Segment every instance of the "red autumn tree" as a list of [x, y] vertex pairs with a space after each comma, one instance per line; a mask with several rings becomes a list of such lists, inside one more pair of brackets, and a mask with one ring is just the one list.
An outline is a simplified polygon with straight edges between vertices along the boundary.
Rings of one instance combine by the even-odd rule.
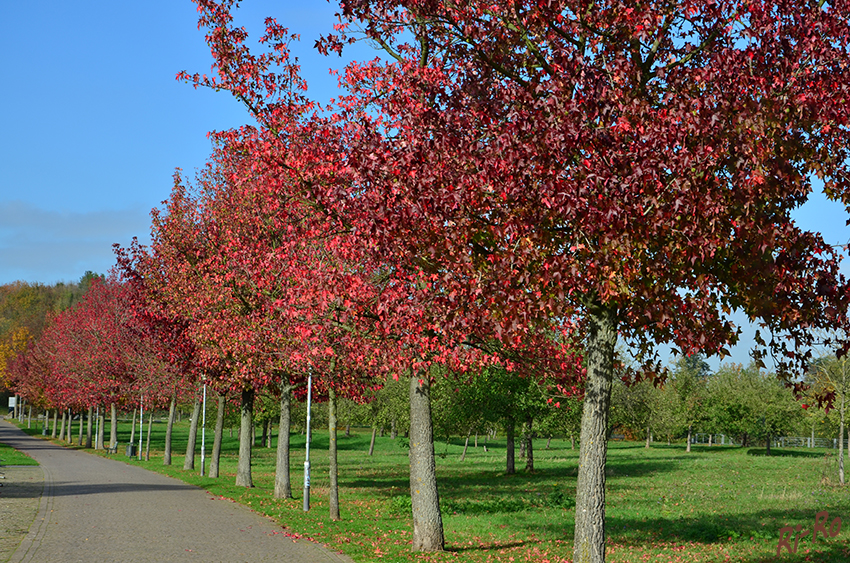
[[[367, 0], [344, 3], [338, 34], [319, 42], [320, 49], [339, 50], [346, 43], [349, 22], [355, 22], [389, 57], [348, 66], [336, 116], [306, 125], [288, 104], [263, 102], [277, 87], [277, 78], [296, 71], [287, 58], [285, 32], [271, 20], [266, 38], [273, 48], [264, 57], [248, 58], [239, 33], [229, 32], [227, 14], [233, 3], [200, 2], [217, 58], [218, 77], [211, 84], [232, 90], [272, 133], [286, 132], [287, 141], [319, 138], [345, 174], [344, 183], [320, 176], [328, 161], [314, 160], [317, 180], [305, 182], [313, 200], [342, 215], [380, 251], [411, 254], [442, 299], [477, 306], [478, 316], [509, 344], [538, 318], [580, 318], [585, 335], [587, 376], [576, 515], [575, 561], [604, 561], [605, 432], [617, 338], [628, 340], [650, 359], [656, 343], [670, 343], [683, 352], [721, 353], [739, 336], [728, 315], [738, 308], [771, 332], [770, 342], [758, 341], [776, 356], [783, 374], [806, 363], [810, 329], [845, 323], [846, 289], [835, 252], [815, 233], [802, 231], [789, 215], [811, 192], [813, 175], [823, 179], [828, 197], [848, 202], [848, 110], [850, 7], [846, 0], [795, 2], [772, 0], [649, 2], [639, 6], [613, 2], [436, 3], [425, 0]], [[468, 318], [445, 315], [440, 326], [447, 330]]]

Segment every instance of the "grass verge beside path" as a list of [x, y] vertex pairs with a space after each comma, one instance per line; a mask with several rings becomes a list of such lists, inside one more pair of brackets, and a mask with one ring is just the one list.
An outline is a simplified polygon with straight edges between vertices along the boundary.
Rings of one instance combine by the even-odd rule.
[[34, 459], [27, 455], [16, 450], [8, 445], [0, 443], [0, 469], [3, 466], [37, 466], [38, 464]]
[[[535, 474], [504, 475], [504, 440], [489, 441], [486, 453], [481, 438], [477, 449], [470, 445], [465, 462], [459, 462], [462, 441], [436, 443], [437, 467], [448, 552], [437, 554], [410, 554], [411, 530], [407, 451], [405, 439], [378, 438], [374, 457], [367, 456], [370, 435], [366, 430], [339, 437], [341, 522], [328, 519], [327, 434], [315, 434], [311, 445], [312, 511], [302, 512], [304, 436], [293, 434], [291, 466], [295, 499], [273, 500], [275, 448], [254, 447], [253, 490], [234, 486], [238, 442], [226, 429], [220, 479], [199, 476], [200, 458], [196, 458], [196, 471], [182, 471], [187, 431], [186, 422], [175, 427], [173, 466], [163, 467], [161, 450], [165, 424], [155, 424], [151, 462], [126, 458], [124, 444], [129, 438], [129, 424], [118, 433], [123, 446], [111, 457], [163, 473], [202, 487], [212, 495], [233, 499], [280, 521], [292, 534], [309, 537], [343, 551], [359, 562], [386, 561], [459, 561], [466, 562], [511, 561], [556, 562], [571, 561], [578, 450], [571, 450], [568, 441], [553, 440], [548, 450], [543, 439], [535, 442]], [[835, 450], [777, 449], [770, 458], [756, 448], [695, 446], [689, 455], [682, 446], [655, 446], [647, 451], [642, 444], [612, 442], [608, 454], [607, 561], [614, 563], [739, 561], [743, 562], [800, 561], [835, 563], [850, 561], [850, 488], [836, 486], [837, 459]], [[811, 532], [817, 512], [829, 511], [828, 526], [837, 516], [845, 526], [835, 537], [812, 539], [811, 533], [799, 540], [797, 552], [776, 557], [780, 528], [798, 525]], [[207, 433], [208, 452], [213, 438]]]

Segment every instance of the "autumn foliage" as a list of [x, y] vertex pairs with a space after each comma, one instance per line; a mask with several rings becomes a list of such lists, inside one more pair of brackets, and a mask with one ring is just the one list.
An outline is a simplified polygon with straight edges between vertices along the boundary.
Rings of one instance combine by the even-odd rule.
[[[175, 365], [192, 355], [193, 370], [218, 386], [246, 391], [301, 385], [309, 373], [316, 375], [322, 395], [330, 390], [356, 399], [388, 377], [411, 377], [411, 406], [421, 394], [429, 431], [428, 390], [436, 370], [457, 376], [495, 361], [519, 377], [545, 373], [564, 396], [583, 382], [584, 398], [574, 560], [604, 561], [605, 444], [616, 343], [626, 341], [647, 377], [661, 376], [657, 345], [666, 344], [681, 353], [725, 354], [741, 333], [730, 319], [737, 309], [758, 325], [756, 359], [772, 358], [786, 382], [807, 366], [815, 328], [846, 328], [848, 293], [837, 250], [796, 224], [791, 215], [821, 182], [829, 199], [850, 203], [850, 102], [850, 5], [846, 0], [791, 2], [775, 0], [648, 2], [435, 2], [428, 0], [363, 0], [341, 3], [338, 23], [315, 46], [328, 55], [364, 36], [381, 50], [381, 57], [349, 64], [339, 74], [340, 94], [327, 105], [312, 99], [289, 45], [299, 37], [270, 17], [258, 49], [250, 50], [246, 31], [234, 24], [235, 0], [197, 0], [199, 20], [214, 59], [212, 75], [179, 73], [189, 84], [231, 92], [258, 124], [212, 134], [214, 154], [192, 183], [177, 173], [171, 197], [153, 217], [153, 244], [124, 253], [124, 269], [151, 312], [145, 334], [170, 326], [185, 338], [186, 352], [146, 356]], [[61, 369], [84, 370], [112, 396], [131, 388], [150, 370], [105, 345], [86, 356], [91, 364]], [[443, 549], [442, 526], [418, 514], [413, 498], [415, 548]], [[120, 336], [124, 321], [116, 311], [113, 328], [82, 319], [89, 333]], [[92, 295], [91, 309], [109, 310], [108, 295]]]

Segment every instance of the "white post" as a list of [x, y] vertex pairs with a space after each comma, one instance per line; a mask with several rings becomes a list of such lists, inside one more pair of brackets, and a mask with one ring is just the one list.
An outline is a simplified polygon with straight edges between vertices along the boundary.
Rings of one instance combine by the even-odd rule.
[[205, 430], [206, 408], [206, 384], [204, 380], [203, 389], [203, 400], [202, 429], [201, 458], [201, 468], [200, 475], [203, 476], [205, 475]]
[[140, 422], [139, 443], [138, 460], [141, 461], [142, 457], [143, 435], [144, 434], [143, 429], [144, 416], [143, 405], [143, 395], [140, 398]]
[[311, 437], [311, 397], [312, 375], [308, 375], [307, 415], [306, 422], [306, 456], [304, 464], [304, 481], [303, 504], [303, 512], [309, 511], [310, 505], [310, 463], [309, 452]]

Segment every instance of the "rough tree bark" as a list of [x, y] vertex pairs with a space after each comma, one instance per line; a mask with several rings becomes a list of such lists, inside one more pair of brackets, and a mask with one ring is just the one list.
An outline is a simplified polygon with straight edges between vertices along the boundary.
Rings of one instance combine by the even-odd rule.
[[291, 486], [290, 467], [290, 442], [291, 420], [291, 385], [287, 383], [281, 385], [280, 411], [275, 480], [274, 494], [274, 498], [293, 498]]
[[471, 433], [472, 432], [468, 431], [465, 440], [464, 448], [460, 459], [461, 462], [465, 461], [465, 457], [468, 449], [469, 441]]
[[689, 425], [688, 428], [686, 452], [691, 452], [692, 431], [692, 425]]
[[86, 442], [85, 447], [90, 449], [92, 446], [92, 427], [93, 407], [88, 407], [87, 416]]
[[118, 405], [113, 403], [109, 405], [109, 447], [114, 448], [118, 446]]
[[151, 431], [153, 419], [153, 412], [152, 408], [149, 417], [149, 421], [147, 435], [146, 439], [145, 454], [145, 461], [150, 461], [150, 451]]
[[340, 520], [338, 470], [337, 447], [337, 407], [336, 394], [332, 387], [329, 387], [328, 394], [328, 414], [329, 436], [329, 474], [330, 478], [329, 507], [330, 517], [332, 521]]
[[219, 466], [222, 441], [226, 398], [224, 394], [218, 394], [217, 411], [214, 436], [214, 441], [210, 466], [209, 477], [214, 478], [219, 478]]
[[506, 474], [515, 474], [515, 423], [512, 419], [508, 419], [505, 424], [506, 436]]
[[265, 448], [270, 447], [270, 419], [264, 419], [262, 422], [261, 446]]
[[253, 415], [254, 392], [253, 388], [242, 389], [240, 415], [239, 453], [236, 480], [236, 486], [253, 487], [251, 468]]
[[131, 431], [129, 443], [131, 444], [135, 444], [135, 440], [136, 426], [135, 428], [137, 413], [137, 408], [134, 408], [133, 411], [132, 416]]
[[607, 455], [606, 431], [608, 424], [613, 375], [615, 346], [617, 337], [616, 313], [613, 308], [593, 303], [588, 306], [588, 331], [585, 360], [587, 371], [586, 388], [581, 428], [579, 465], [576, 496], [574, 563], [605, 563], [605, 467]]
[[192, 416], [190, 420], [190, 427], [183, 469], [186, 470], [194, 470], [195, 451], [196, 447], [198, 423], [200, 416], [201, 401], [196, 399], [193, 406]]
[[838, 482], [842, 485], [844, 485], [844, 392], [841, 395], [841, 403], [840, 414], [841, 418], [838, 425]]
[[533, 419], [529, 417], [527, 424], [527, 434], [525, 439], [526, 443], [526, 471], [530, 473], [534, 473], [534, 464], [533, 441]]
[[97, 446], [95, 447], [103, 448], [104, 441], [105, 427], [105, 414], [102, 409], [97, 417], [98, 421], [98, 430], [96, 440]]
[[413, 523], [413, 551], [444, 551], [444, 537], [436, 478], [436, 470], [430, 402], [430, 384], [425, 374], [422, 379], [410, 377], [410, 481]]
[[169, 407], [169, 413], [166, 432], [165, 443], [165, 448], [163, 461], [163, 465], [170, 466], [172, 462], [172, 437], [173, 425], [175, 420], [176, 410], [176, 397], [172, 396]]
[[53, 419], [51, 435], [51, 439], [55, 439], [57, 436], [57, 425], [58, 413], [58, 409], [53, 409]]
[[65, 432], [65, 428], [67, 416], [66, 412], [63, 408], [61, 423], [58, 438], [59, 442], [60, 441], [64, 440]]
[[110, 417], [111, 421], [110, 436], [110, 448], [116, 448], [118, 443], [117, 432], [117, 405], [113, 402], [110, 406]]
[[370, 444], [368, 454], [370, 456], [372, 456], [374, 451], [375, 441], [376, 439], [377, 427], [373, 425], [372, 430]]

